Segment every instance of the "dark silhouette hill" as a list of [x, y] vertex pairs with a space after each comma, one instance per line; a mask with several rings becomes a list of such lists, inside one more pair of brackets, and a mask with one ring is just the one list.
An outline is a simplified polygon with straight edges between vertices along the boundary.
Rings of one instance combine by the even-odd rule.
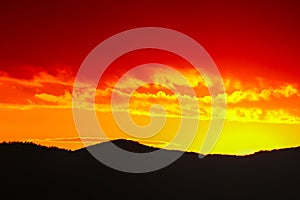
[[[55, 148], [49, 148], [29, 143], [2, 143], [0, 147], [0, 184], [1, 197], [9, 196], [2, 199], [284, 199], [299, 198], [300, 162], [300, 148], [295, 148], [256, 153], [248, 156], [209, 155], [201, 159], [194, 153], [186, 153], [171, 165], [158, 171], [142, 174], [132, 174], [120, 172], [109, 168], [99, 162], [90, 155], [86, 149], [71, 151]], [[157, 149], [134, 142], [123, 140], [118, 140], [113, 142], [122, 148], [135, 152], [149, 152]], [[167, 152], [174, 153], [172, 150]], [[106, 145], [102, 143], [97, 145]]]
[[[125, 150], [136, 153], [145, 153], [154, 151], [159, 149], [150, 146], [144, 145], [140, 143], [134, 141], [122, 139], [117, 139], [117, 140], [110, 141], [117, 146]], [[90, 146], [87, 148], [98, 148], [98, 146], [102, 146], [107, 144], [104, 141], [103, 143]], [[84, 149], [80, 149], [79, 151], [86, 150]]]

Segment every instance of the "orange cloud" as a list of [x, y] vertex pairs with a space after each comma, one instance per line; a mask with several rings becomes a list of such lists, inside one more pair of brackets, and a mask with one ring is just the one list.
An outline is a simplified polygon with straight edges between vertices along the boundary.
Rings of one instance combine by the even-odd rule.
[[70, 93], [71, 92], [65, 91], [65, 94], [63, 95], [58, 96], [45, 93], [36, 94], [33, 96], [44, 101], [57, 104], [58, 105], [70, 105], [71, 108], [72, 96]]
[[[115, 91], [117, 105], [113, 108], [115, 112], [123, 112], [129, 109], [132, 114], [141, 115], [149, 115], [149, 110], [153, 104], [161, 104], [164, 108], [166, 112], [162, 112], [154, 107], [151, 113], [156, 116], [166, 115], [168, 117], [189, 117], [197, 119], [200, 116], [202, 120], [209, 120], [211, 117], [211, 100], [205, 83], [202, 77], [196, 72], [192, 70], [180, 71], [188, 81], [188, 85], [176, 78], [176, 75], [169, 74], [163, 69], [159, 69], [147, 68], [144, 74], [138, 73], [132, 73], [125, 77], [121, 85], [115, 90], [113, 82], [108, 82], [106, 88], [98, 88], [96, 91], [96, 101], [92, 95], [94, 90], [86, 85], [81, 94], [82, 102], [77, 108], [89, 109], [93, 109], [95, 100], [95, 107], [98, 112], [111, 112], [111, 95]], [[300, 94], [298, 85], [289, 83], [266, 80], [259, 78], [252, 82], [247, 83], [232, 77], [224, 79], [226, 94], [219, 94], [220, 96], [225, 95], [228, 106], [227, 111], [226, 119], [230, 120], [245, 121], [255, 121], [283, 123], [299, 123], [300, 112], [295, 109], [299, 106]], [[28, 109], [40, 107], [57, 108], [72, 108], [72, 90], [74, 77], [62, 70], [56, 77], [45, 72], [40, 72], [33, 76], [32, 80], [26, 80], [13, 78], [4, 73], [0, 73], [0, 92], [1, 94], [0, 105], [2, 109]], [[148, 84], [147, 80], [155, 80], [162, 83], [169, 83], [170, 88], [166, 88], [156, 84]], [[188, 88], [193, 88], [198, 96], [193, 96], [189, 93], [185, 93]], [[130, 104], [128, 105], [121, 100], [126, 97], [130, 97]], [[182, 105], [179, 105], [178, 96], [182, 101]], [[196, 106], [190, 103], [191, 102], [197, 102]], [[140, 85], [144, 85], [141, 87], [136, 87]]]
[[[199, 119], [202, 121], [198, 139], [190, 150], [197, 151], [202, 137], [206, 134], [202, 127], [208, 127], [211, 116], [211, 99], [206, 84], [198, 74], [189, 70], [183, 70], [182, 74], [188, 79], [188, 83], [177, 80], [176, 76], [168, 74], [165, 70], [162, 76], [160, 69], [149, 69], [143, 73], [130, 74], [118, 88], [114, 88], [116, 83], [108, 78], [108, 83], [98, 83], [102, 86], [96, 89], [90, 88], [88, 84], [83, 86], [83, 90], [79, 91], [81, 96], [81, 103], [75, 106], [75, 108], [90, 110], [96, 109], [97, 115], [103, 129], [108, 132], [109, 138], [130, 138], [115, 124], [112, 111], [120, 113], [130, 112], [134, 121], [142, 126], [146, 125], [151, 122], [150, 116], [159, 119], [164, 116], [168, 122], [158, 137], [145, 140], [137, 140], [142, 143], [159, 147], [164, 147], [170, 140], [182, 118], [188, 118], [191, 122]], [[45, 72], [36, 73], [31, 80], [13, 78], [4, 73], [0, 74], [0, 98], [1, 126], [5, 134], [0, 135], [0, 140], [21, 140], [32, 141], [49, 146], [55, 146], [76, 149], [84, 147], [81, 141], [91, 145], [103, 140], [93, 136], [80, 139], [77, 134], [72, 115], [72, 95], [74, 77], [63, 71], [54, 76]], [[241, 142], [252, 141], [251, 151], [261, 149], [256, 144], [255, 138], [270, 138], [261, 132], [253, 135], [259, 125], [263, 127], [276, 127], [271, 130], [278, 134], [272, 138], [273, 143], [268, 147], [289, 146], [296, 144], [295, 140], [284, 138], [288, 143], [280, 143], [278, 127], [292, 126], [291, 130], [298, 130], [300, 119], [299, 103], [300, 98], [299, 85], [292, 83], [275, 81], [258, 78], [251, 82], [246, 82], [235, 77], [224, 78], [226, 93], [218, 95], [217, 99], [225, 96], [227, 101], [226, 122], [233, 125], [226, 128], [220, 143], [214, 152], [227, 152], [228, 144], [232, 144], [231, 152], [239, 153], [237, 148], [242, 149]], [[153, 79], [163, 83], [168, 83], [169, 88], [162, 85], [146, 82]], [[238, 136], [231, 136], [237, 126], [242, 134]], [[250, 130], [245, 130], [244, 124], [255, 124], [255, 127]], [[114, 92], [116, 98], [115, 105], [111, 107], [111, 97]], [[190, 88], [194, 89], [195, 96], [190, 92], [186, 92]], [[174, 149], [180, 149], [180, 145], [172, 144]], [[129, 97], [129, 104], [123, 100]], [[96, 98], [92, 98], [95, 90]], [[181, 98], [182, 106], [178, 103]], [[192, 128], [186, 132], [193, 132]], [[156, 104], [162, 105], [160, 106], [152, 106]], [[264, 144], [265, 140], [259, 143]], [[53, 128], [53, 124], [58, 125]], [[263, 123], [268, 125], [260, 125]]]
[[40, 94], [47, 94], [57, 96], [64, 95], [66, 91], [71, 92], [72, 87], [74, 78], [69, 74], [65, 74], [67, 73], [62, 70], [57, 73], [56, 77], [45, 72], [40, 72], [34, 75], [33, 78], [29, 80], [25, 79], [21, 79], [10, 77], [5, 73], [0, 73], [0, 103], [7, 105], [8, 104], [21, 105], [25, 106], [30, 105], [47, 105], [47, 103], [43, 102], [41, 98]]

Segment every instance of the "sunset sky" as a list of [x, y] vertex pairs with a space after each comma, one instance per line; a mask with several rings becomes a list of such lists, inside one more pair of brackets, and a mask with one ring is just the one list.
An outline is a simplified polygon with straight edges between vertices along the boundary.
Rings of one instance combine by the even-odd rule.
[[[70, 1], [47, 1], [1, 2], [0, 9], [0, 141], [30, 141], [49, 146], [56, 146], [69, 149], [83, 148], [74, 123], [72, 112], [72, 89], [77, 72], [88, 53], [101, 42], [111, 36], [125, 30], [141, 27], [162, 27], [176, 30], [193, 38], [205, 48], [218, 67], [224, 82], [227, 107], [224, 128], [218, 141], [211, 153], [244, 155], [263, 150], [300, 146], [300, 61], [299, 57], [300, 47], [300, 21], [299, 12], [300, 4], [295, 1], [145, 1], [88, 1], [84, 2]], [[182, 117], [188, 117], [191, 122], [200, 118], [198, 136], [188, 151], [199, 152], [201, 144], [211, 118], [210, 97], [207, 89], [208, 85], [188, 61], [172, 53], [155, 49], [143, 49], [122, 55], [109, 66], [99, 83], [96, 94], [96, 109], [100, 125], [111, 139], [121, 138], [132, 139], [157, 147], [164, 147], [173, 137]], [[160, 104], [165, 108], [166, 124], [156, 137], [139, 139], [130, 137], [118, 128], [112, 117], [110, 103], [112, 93], [116, 83], [124, 73], [136, 66], [147, 63], [160, 63], [172, 67], [186, 77], [197, 96], [199, 111], [188, 104], [181, 108], [189, 115], [181, 116], [178, 100], [172, 90], [180, 89], [184, 91], [187, 85], [178, 80], [175, 75], [162, 68], [144, 68], [142, 74], [133, 72], [125, 78], [118, 93], [119, 97], [131, 95], [129, 109], [134, 121], [140, 125], [146, 125], [150, 122], [149, 109], [153, 104]], [[142, 83], [144, 87], [139, 87], [132, 95], [128, 92], [136, 86], [142, 76], [144, 80], [148, 78], [172, 83], [173, 88], [169, 89], [157, 84]], [[81, 139], [91, 144], [104, 141], [90, 131], [92, 136]], [[153, 109], [154, 118], [160, 118], [165, 114]], [[181, 149], [179, 144], [172, 144], [171, 149]], [[120, 104], [117, 112], [121, 112], [124, 105]], [[186, 95], [186, 99], [193, 98]]]

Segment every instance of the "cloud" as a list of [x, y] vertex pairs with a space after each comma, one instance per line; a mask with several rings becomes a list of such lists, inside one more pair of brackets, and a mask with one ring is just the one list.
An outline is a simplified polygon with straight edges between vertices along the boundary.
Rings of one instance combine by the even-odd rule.
[[8, 84], [19, 85], [27, 87], [42, 87], [46, 84], [56, 84], [68, 86], [73, 86], [73, 83], [74, 77], [71, 77], [71, 75], [66, 73], [64, 70], [60, 70], [62, 71], [58, 71], [56, 76], [51, 75], [46, 72], [38, 72], [36, 75], [35, 73], [32, 79], [22, 79], [11, 77], [6, 73], [0, 73], [0, 83], [3, 84]]
[[53, 138], [39, 139], [41, 142], [41, 140], [45, 141], [60, 142], [74, 142], [79, 143], [84, 142], [93, 143], [97, 143], [107, 141], [109, 140], [105, 138], [95, 137], [71, 137], [63, 138], [65, 137], [61, 137], [59, 138]]
[[[41, 98], [35, 98], [40, 96], [45, 98], [47, 97], [39, 94], [47, 94], [57, 96], [64, 95], [65, 91], [71, 92], [74, 78], [70, 75], [72, 74], [68, 74], [63, 70], [57, 72], [56, 76], [51, 75], [45, 72], [39, 72], [33, 75], [31, 79], [19, 79], [14, 77], [10, 77], [7, 73], [0, 73], [0, 103], [5, 104], [10, 104], [23, 105], [25, 106], [29, 104], [34, 104], [38, 105], [42, 103], [44, 106], [45, 102], [40, 102]], [[48, 96], [48, 100], [50, 100], [50, 96]], [[50, 103], [54, 102], [48, 101]]]
[[0, 83], [1, 85], [8, 84], [19, 85], [27, 87], [41, 87], [44, 86], [40, 83], [36, 81], [32, 80], [20, 79], [12, 78], [6, 75], [2, 75], [0, 78]]
[[282, 109], [273, 109], [253, 108], [232, 108], [227, 110], [227, 114], [226, 118], [229, 120], [233, 121], [250, 122], [259, 122], [272, 123], [276, 123], [291, 124], [300, 123], [300, 116], [295, 115], [286, 110]]
[[137, 68], [135, 68], [127, 72], [124, 76], [119, 79], [119, 84], [115, 88], [115, 83], [110, 83], [108, 86], [129, 94], [136, 89], [142, 86], [146, 85], [150, 83], [155, 83], [163, 86], [167, 88], [175, 93], [178, 93], [182, 95], [186, 94], [191, 95], [189, 88], [200, 87], [206, 87], [205, 83], [203, 79], [195, 70], [177, 71], [171, 68], [163, 66], [159, 66], [151, 67], [151, 65], [146, 65], [148, 66], [144, 66]]
[[279, 86], [279, 88], [275, 88], [271, 87], [263, 89], [260, 92], [257, 88], [244, 90], [238, 90], [226, 95], [227, 103], [237, 104], [236, 103], [246, 100], [252, 102], [264, 100], [265, 101], [271, 101], [272, 98], [288, 98], [294, 96], [298, 96], [299, 98], [299, 91], [295, 86], [284, 83], [283, 85]]
[[[154, 68], [149, 66], [139, 70], [134, 70], [129, 72], [121, 80], [117, 88], [115, 88], [115, 83], [110, 81], [106, 83], [107, 87], [92, 88], [82, 83], [82, 87], [76, 94], [72, 94], [74, 77], [62, 70], [54, 76], [45, 72], [39, 72], [33, 76], [32, 80], [19, 79], [13, 78], [4, 73], [0, 73], [0, 91], [1, 95], [0, 104], [1, 109], [28, 109], [40, 107], [55, 108], [72, 108], [72, 95], [78, 95], [80, 98], [74, 107], [88, 110], [96, 108], [97, 112], [126, 112], [129, 110], [131, 114], [140, 115], [149, 115], [150, 107], [152, 116], [182, 117], [207, 119], [211, 119], [211, 99], [204, 81], [202, 77], [196, 72], [192, 70], [180, 71], [187, 78], [187, 82], [180, 78], [178, 73], [166, 68], [162, 67]], [[225, 96], [227, 103], [227, 113], [226, 118], [230, 120], [247, 121], [272, 121], [288, 123], [298, 123], [300, 112], [294, 109], [299, 107], [300, 97], [299, 88], [297, 84], [267, 80], [259, 78], [251, 82], [246, 82], [233, 77], [228, 77], [223, 79], [227, 93], [221, 93], [217, 95], [217, 101]], [[160, 104], [164, 109], [164, 113], [159, 107], [151, 107], [156, 104]], [[111, 97], [114, 92], [114, 104], [111, 108]], [[92, 97], [94, 92], [96, 93], [96, 98]], [[163, 85], [155, 83], [160, 81]], [[195, 95], [190, 91], [194, 89]]]
[[45, 93], [37, 94], [34, 95], [34, 97], [38, 98], [44, 101], [52, 103], [56, 103], [58, 105], [70, 105], [72, 101], [72, 97], [70, 93], [67, 90], [64, 95], [57, 96]]
[[66, 74], [66, 72], [62, 70], [63, 71], [58, 71], [56, 76], [51, 75], [46, 72], [40, 72], [34, 76], [33, 80], [30, 81], [40, 84], [51, 84], [62, 85], [72, 87], [74, 82], [74, 76], [73, 78], [70, 74]]
[[[79, 144], [83, 143], [87, 145], [93, 145], [118, 139], [122, 139], [120, 138], [110, 138], [92, 137], [61, 137], [57, 138], [49, 138], [29, 139], [25, 140], [28, 142], [32, 142], [42, 144], [49, 144], [49, 143], [53, 145], [54, 144], [64, 143], [73, 144]], [[160, 140], [149, 140], [137, 139], [133, 139], [127, 138], [130, 140], [132, 140], [142, 144], [146, 144], [152, 146], [161, 147], [165, 147], [166, 145], [179, 146], [179, 145], [173, 142], [171, 144], [168, 142]]]

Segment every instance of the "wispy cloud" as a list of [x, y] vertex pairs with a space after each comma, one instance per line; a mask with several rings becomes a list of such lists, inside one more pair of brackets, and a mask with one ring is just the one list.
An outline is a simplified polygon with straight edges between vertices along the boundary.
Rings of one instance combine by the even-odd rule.
[[45, 93], [34, 94], [36, 95], [33, 96], [35, 97], [42, 100], [46, 102], [54, 103], [58, 105], [71, 105], [72, 99], [72, 95], [69, 93], [71, 92], [65, 91], [66, 92], [62, 95], [58, 95], [58, 96]]
[[[134, 71], [123, 78], [121, 83], [115, 89], [115, 83], [111, 82], [106, 83], [107, 87], [96, 89], [96, 99], [93, 98], [94, 88], [89, 88], [87, 84], [78, 94], [81, 98], [79, 104], [75, 105], [83, 109], [94, 109], [94, 101], [97, 112], [123, 112], [129, 109], [132, 114], [141, 115], [149, 115], [149, 109], [155, 104], [159, 104], [163, 106], [165, 112], [153, 106], [152, 113], [155, 116], [181, 117], [198, 118], [209, 120], [211, 117], [211, 99], [205, 81], [195, 71], [185, 71], [184, 74], [188, 81], [186, 82], [179, 78], [177, 74], [165, 69], [154, 69], [148, 66], [142, 74], [140, 71]], [[300, 92], [297, 84], [267, 80], [259, 78], [251, 82], [244, 82], [234, 77], [228, 77], [223, 79], [227, 93], [220, 93], [217, 99], [225, 96], [227, 103], [227, 113], [226, 117], [228, 120], [245, 121], [257, 121], [277, 123], [300, 123], [300, 111], [298, 110], [300, 99]], [[74, 77], [62, 71], [55, 76], [42, 72], [35, 74], [31, 80], [26, 80], [9, 77], [6, 73], [0, 73], [0, 94], [1, 92], [0, 105], [0, 109], [28, 109], [40, 107], [47, 108], [72, 108], [72, 93]], [[113, 92], [115, 105], [111, 108], [111, 99]], [[163, 83], [163, 86], [158, 84], [150, 84], [147, 82], [158, 82]], [[192, 88], [195, 93], [195, 97], [190, 91]]]
[[[32, 139], [28, 139], [24, 141], [31, 142], [32, 142], [49, 146], [53, 145], [58, 146], [65, 144], [69, 144], [70, 146], [74, 145], [74, 148], [71, 149], [74, 150], [85, 147], [84, 146], [84, 145], [88, 146], [118, 139], [120, 138], [110, 138], [90, 137], [60, 137], [58, 138], [42, 138], [36, 139], [38, 138]], [[179, 146], [179, 144], [171, 143], [165, 141], [159, 140], [150, 140], [127, 138], [130, 140], [135, 141], [139, 143], [157, 147], [165, 147], [168, 145], [173, 148]]]

